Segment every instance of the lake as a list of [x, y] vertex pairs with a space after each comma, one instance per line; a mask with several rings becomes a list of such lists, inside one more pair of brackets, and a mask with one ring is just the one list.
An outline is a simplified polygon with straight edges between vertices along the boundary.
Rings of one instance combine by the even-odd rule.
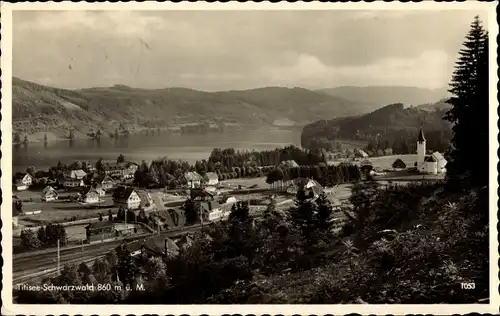
[[90, 160], [95, 161], [101, 158], [105, 160], [114, 160], [122, 153], [127, 160], [137, 162], [144, 160], [151, 160], [165, 156], [171, 159], [181, 159], [193, 163], [197, 160], [206, 159], [214, 148], [232, 148], [244, 150], [268, 150], [293, 144], [300, 147], [300, 130], [259, 129], [257, 130], [237, 130], [223, 133], [193, 134], [169, 134], [165, 133], [152, 135], [131, 135], [127, 138], [113, 139], [103, 138], [99, 141], [87, 139], [55, 141], [46, 143], [39, 142], [17, 145], [13, 145], [13, 172], [24, 172], [28, 166], [33, 166], [37, 169], [47, 169], [51, 166], [55, 166], [60, 161], [64, 163], [71, 163], [77, 160]]

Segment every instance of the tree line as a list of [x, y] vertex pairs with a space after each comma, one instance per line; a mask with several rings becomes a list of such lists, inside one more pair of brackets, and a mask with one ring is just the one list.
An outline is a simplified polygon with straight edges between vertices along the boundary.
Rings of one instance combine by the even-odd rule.
[[298, 178], [308, 178], [313, 179], [323, 186], [331, 186], [344, 183], [356, 182], [362, 180], [362, 174], [361, 170], [357, 165], [345, 163], [342, 163], [338, 165], [330, 165], [322, 164], [310, 166], [301, 166], [292, 168], [280, 167], [276, 168], [267, 174], [266, 183], [272, 185], [278, 182], [280, 186], [286, 185], [291, 181]]
[[163, 187], [165, 186], [173, 188], [183, 184], [183, 175], [187, 172], [196, 172], [202, 176], [209, 172], [216, 172], [220, 180], [240, 178], [250, 178], [263, 176], [270, 172], [279, 164], [284, 161], [293, 160], [298, 164], [311, 165], [325, 163], [325, 158], [323, 152], [319, 151], [306, 151], [294, 146], [286, 147], [268, 151], [239, 151], [232, 148], [221, 149], [217, 148], [212, 151], [208, 160], [197, 160], [194, 165], [190, 165], [187, 161], [179, 160], [172, 160], [165, 157], [154, 160], [150, 166], [144, 160], [140, 165], [134, 177], [134, 181], [137, 185], [144, 186], [158, 185]]

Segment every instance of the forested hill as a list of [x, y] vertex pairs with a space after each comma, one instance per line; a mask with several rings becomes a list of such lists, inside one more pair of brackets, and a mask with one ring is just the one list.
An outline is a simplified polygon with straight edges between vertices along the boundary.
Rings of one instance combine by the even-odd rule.
[[74, 128], [76, 136], [87, 133], [98, 128], [105, 132], [114, 132], [122, 122], [130, 130], [148, 127], [163, 127], [168, 124], [174, 125], [194, 123], [225, 124], [260, 126], [271, 125], [277, 121], [285, 121], [289, 124], [301, 126], [324, 117], [334, 117], [354, 115], [368, 112], [363, 102], [353, 101], [319, 92], [300, 88], [269, 87], [242, 91], [204, 92], [185, 88], [141, 89], [118, 85], [112, 87], [69, 90], [50, 87], [19, 79], [13, 77], [13, 131], [30, 135], [47, 131], [57, 137], [67, 137], [69, 127]]
[[[419, 128], [423, 127], [427, 135], [431, 135], [436, 134], [438, 138], [442, 139], [444, 143], [449, 143], [449, 139], [451, 134], [451, 127], [450, 123], [442, 119], [445, 114], [446, 110], [438, 107], [434, 110], [422, 109], [418, 107], [405, 108], [402, 103], [396, 103], [384, 107], [367, 114], [329, 120], [322, 120], [306, 125], [303, 129], [301, 138], [302, 144], [305, 148], [309, 148], [326, 147], [337, 139], [346, 139], [371, 141], [380, 139], [389, 141], [391, 143], [405, 139], [412, 141], [416, 136]], [[442, 147], [440, 144], [435, 147]]]

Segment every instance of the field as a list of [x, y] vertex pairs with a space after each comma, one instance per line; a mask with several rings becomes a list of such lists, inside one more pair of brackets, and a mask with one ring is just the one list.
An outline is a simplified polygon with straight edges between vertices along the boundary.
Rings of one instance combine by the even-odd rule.
[[89, 224], [84, 224], [80, 225], [76, 225], [66, 226], [65, 228], [68, 238], [69, 241], [76, 240], [80, 241], [86, 239], [86, 231], [85, 227]]
[[220, 181], [221, 186], [224, 186], [228, 188], [234, 189], [238, 187], [239, 184], [243, 187], [248, 187], [253, 185], [257, 185], [259, 189], [263, 189], [270, 188], [270, 187], [266, 182], [265, 183], [266, 177], [259, 177], [257, 178], [249, 178], [235, 179]]
[[396, 159], [400, 159], [405, 163], [407, 167], [414, 167], [414, 163], [415, 163], [417, 159], [417, 155], [415, 154], [409, 154], [407, 155], [395, 155], [375, 157], [371, 157], [366, 160], [368, 160], [372, 162], [374, 168], [378, 168], [384, 170], [388, 170], [392, 169], [392, 165]]
[[[111, 196], [103, 196], [104, 202], [91, 206], [84, 206], [69, 200], [59, 200], [47, 202], [44, 202], [39, 199], [37, 200], [33, 199], [33, 202], [23, 202], [23, 212], [29, 212], [41, 210], [41, 214], [21, 216], [19, 219], [19, 224], [27, 226], [36, 226], [44, 222], [51, 222], [53, 223], [65, 221], [69, 221], [72, 217], [76, 217], [78, 219], [97, 217], [99, 213], [107, 214], [107, 209], [114, 208]], [[21, 194], [16, 194], [24, 201]]]

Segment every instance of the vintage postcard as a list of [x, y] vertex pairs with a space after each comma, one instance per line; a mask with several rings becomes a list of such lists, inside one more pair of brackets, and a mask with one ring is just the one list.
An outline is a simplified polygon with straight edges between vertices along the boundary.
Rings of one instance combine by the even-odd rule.
[[499, 313], [497, 205], [498, 121], [496, 42], [498, 31], [494, 4], [475, 1], [464, 3], [426, 3], [37, 3], [1, 4], [1, 153], [3, 314], [101, 314], [285, 314], [432, 314]]

